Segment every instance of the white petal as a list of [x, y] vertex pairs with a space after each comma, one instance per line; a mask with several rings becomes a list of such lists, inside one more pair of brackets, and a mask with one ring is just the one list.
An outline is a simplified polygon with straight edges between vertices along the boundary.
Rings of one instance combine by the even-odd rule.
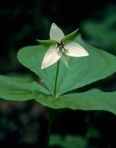
[[52, 23], [50, 31], [50, 38], [51, 40], [55, 40], [59, 42], [60, 40], [61, 42], [61, 40], [64, 36], [64, 34], [60, 28], [54, 23]]
[[65, 45], [66, 49], [65, 50], [65, 54], [69, 56], [78, 57], [88, 56], [89, 54], [82, 46], [74, 42], [69, 42], [71, 43], [68, 43]]
[[43, 59], [41, 69], [43, 69], [50, 66], [51, 65], [52, 65], [58, 61], [61, 57], [62, 56], [62, 52], [58, 51], [58, 49], [53, 45], [51, 46], [50, 46]]

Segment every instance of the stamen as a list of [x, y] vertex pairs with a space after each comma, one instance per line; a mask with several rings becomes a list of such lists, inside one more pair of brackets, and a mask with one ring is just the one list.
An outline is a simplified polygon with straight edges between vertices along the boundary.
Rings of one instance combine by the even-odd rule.
[[62, 52], [64, 52], [64, 48], [62, 48]]
[[61, 42], [57, 43], [56, 47], [63, 52], [64, 52], [65, 48], [64, 49], [64, 44], [61, 40]]

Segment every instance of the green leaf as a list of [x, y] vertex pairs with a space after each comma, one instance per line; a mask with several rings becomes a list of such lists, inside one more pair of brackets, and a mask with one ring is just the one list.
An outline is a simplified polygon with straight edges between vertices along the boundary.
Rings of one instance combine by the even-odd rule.
[[45, 106], [56, 109], [67, 108], [75, 110], [77, 109], [82, 110], [102, 110], [111, 112], [115, 114], [116, 114], [116, 91], [114, 92], [103, 92], [97, 89], [93, 89], [86, 92], [70, 94], [65, 95], [57, 97], [56, 98], [48, 95], [49, 96], [41, 95], [37, 95], [37, 92], [35, 97], [36, 99], [36, 100]]
[[49, 46], [57, 43], [57, 41], [51, 40], [37, 40], [39, 39], [35, 40], [40, 43], [42, 45], [46, 47], [50, 47]]
[[48, 68], [42, 70], [41, 68], [41, 64], [44, 56], [47, 49], [45, 47], [41, 46], [37, 45], [39, 46], [29, 46], [25, 47], [20, 50], [19, 49], [18, 56], [18, 60], [25, 66], [34, 72], [40, 77], [42, 82], [44, 82], [51, 93], [52, 94], [54, 94], [53, 89], [54, 85], [55, 75], [56, 64], [55, 64], [52, 66]]
[[62, 40], [63, 42], [68, 41], [73, 41], [77, 35], [77, 33], [79, 29], [78, 29], [73, 32], [65, 36]]
[[33, 92], [35, 89], [38, 90], [38, 93], [45, 92], [43, 93], [49, 94], [49, 92], [44, 88], [35, 82], [31, 81], [28, 81], [21, 78], [22, 79], [18, 78], [11, 78], [4, 76], [0, 75], [0, 98], [2, 98], [8, 100], [20, 101], [24, 101], [29, 100], [34, 98]]
[[103, 48], [111, 53], [115, 54], [116, 56], [116, 30], [115, 26], [116, 18], [116, 10], [114, 9], [109, 9], [111, 8], [107, 9], [101, 14], [102, 18], [100, 21], [95, 19], [90, 19], [84, 20], [80, 26], [81, 26], [81, 30], [83, 30], [83, 32], [87, 37], [88, 42], [98, 47], [99, 47]]
[[68, 135], [64, 136], [66, 137], [58, 135], [54, 134], [55, 135], [51, 135], [50, 138], [50, 146], [60, 146], [64, 148], [83, 148], [87, 147], [87, 140], [80, 136]]
[[[59, 96], [67, 92], [74, 89], [79, 88], [96, 81], [102, 79], [115, 72], [116, 72], [116, 62], [116, 57], [102, 50], [93, 47], [85, 43], [80, 37], [75, 37], [75, 42], [79, 43], [81, 45], [86, 49], [89, 54], [89, 56], [85, 57], [81, 57], [77, 58], [73, 57], [69, 57], [68, 63], [69, 67], [69, 69], [63, 64], [65, 63], [60, 62], [58, 79], [56, 91], [58, 97]], [[54, 94], [54, 87], [56, 71], [56, 64], [42, 70], [41, 68], [41, 64], [44, 56], [47, 49], [42, 46], [29, 46], [21, 49], [18, 53], [18, 58], [21, 63], [28, 68], [38, 75], [45, 84], [49, 90], [52, 95]]]

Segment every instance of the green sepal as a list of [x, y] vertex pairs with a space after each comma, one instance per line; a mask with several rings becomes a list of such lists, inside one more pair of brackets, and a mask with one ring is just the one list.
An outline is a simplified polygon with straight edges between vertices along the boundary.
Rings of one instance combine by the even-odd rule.
[[62, 54], [61, 61], [65, 64], [68, 69], [69, 69], [69, 61], [70, 57], [65, 55], [66, 54]]
[[48, 47], [54, 44], [57, 44], [57, 41], [53, 40], [40, 40], [36, 39], [36, 41], [40, 43], [42, 45], [46, 47]]
[[78, 27], [78, 29], [71, 33], [65, 36], [62, 40], [62, 42], [71, 41], [73, 41], [77, 35], [77, 33], [79, 29]]

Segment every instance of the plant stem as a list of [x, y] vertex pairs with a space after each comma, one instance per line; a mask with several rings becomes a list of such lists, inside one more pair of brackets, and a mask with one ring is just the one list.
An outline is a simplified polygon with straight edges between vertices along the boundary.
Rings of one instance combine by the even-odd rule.
[[57, 64], [56, 74], [54, 87], [54, 97], [56, 97], [56, 93], [57, 85], [58, 76], [59, 68], [59, 60]]
[[[48, 127], [47, 136], [46, 143], [46, 147], [44, 148], [49, 148], [49, 146], [50, 134], [52, 122], [54, 113], [53, 111], [55, 110], [51, 109], [50, 110], [49, 114], [50, 112], [49, 116]], [[55, 81], [54, 86], [54, 97], [56, 97], [57, 84], [58, 78], [59, 66], [59, 62], [58, 60], [56, 71]]]
[[53, 109], [49, 109], [49, 114], [48, 125], [47, 136], [45, 146], [45, 148], [49, 148], [49, 144], [50, 136], [51, 127], [53, 118]]

